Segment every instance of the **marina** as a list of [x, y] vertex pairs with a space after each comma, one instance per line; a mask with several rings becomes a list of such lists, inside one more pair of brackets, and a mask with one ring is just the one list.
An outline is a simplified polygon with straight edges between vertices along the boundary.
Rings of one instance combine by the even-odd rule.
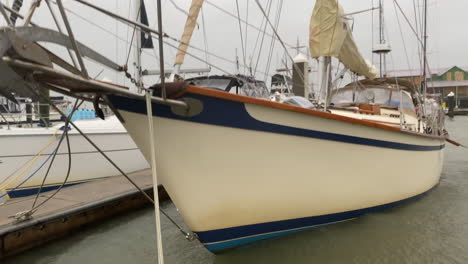
[[[104, 258], [81, 249], [73, 240], [119, 241], [115, 244], [100, 243], [97, 254], [113, 248], [126, 257], [109, 263], [128, 261], [132, 258], [159, 263], [221, 263], [258, 261], [265, 247], [298, 255], [296, 262], [317, 259], [301, 250], [320, 250], [331, 253], [338, 243], [357, 241], [351, 263], [395, 262], [426, 263], [419, 250], [428, 248], [431, 257], [450, 240], [463, 233], [450, 231], [450, 237], [442, 239], [436, 222], [455, 219], [454, 212], [439, 215], [423, 202], [438, 194], [448, 197], [443, 188], [454, 174], [461, 178], [467, 170], [460, 151], [467, 151], [465, 100], [468, 95], [468, 73], [458, 60], [443, 62], [451, 67], [435, 68], [434, 41], [429, 40], [435, 25], [437, 8], [426, 0], [406, 2], [375, 0], [365, 4], [334, 0], [315, 0], [307, 5], [273, 0], [232, 1], [215, 4], [210, 0], [156, 1], [132, 0], [125, 4], [79, 0], [20, 0], [0, 1], [0, 171], [0, 259], [26, 261], [29, 255], [65, 242], [79, 254]], [[39, 262], [54, 263], [79, 261], [65, 253], [38, 256]], [[446, 257], [440, 263], [462, 262], [465, 252], [447, 256], [446, 251], [437, 253]], [[407, 252], [399, 253], [399, 247], [388, 240], [406, 244]], [[230, 23], [219, 23], [219, 14], [230, 17]], [[441, 198], [435, 205], [443, 206], [454, 200]], [[298, 237], [310, 241], [290, 247]], [[316, 258], [321, 262], [333, 262], [330, 257]], [[308, 37], [308, 45], [302, 45], [301, 37]], [[370, 242], [387, 252], [372, 249]], [[128, 236], [133, 245], [124, 247]], [[398, 231], [383, 226], [402, 227]], [[298, 29], [291, 22], [302, 24]]]
[[[285, 258], [291, 263], [400, 263], [422, 263], [461, 264], [468, 262], [468, 224], [466, 220], [468, 216], [468, 177], [468, 165], [466, 161], [466, 150], [448, 145], [441, 182], [432, 192], [418, 200], [384, 212], [370, 214], [355, 220], [328, 226], [271, 240], [265, 240], [254, 245], [215, 255], [208, 253], [199, 242], [187, 242], [170, 222], [163, 217], [162, 226], [165, 252], [168, 263], [219, 264], [250, 263], [284, 263]], [[85, 229], [69, 237], [26, 252], [20, 255], [5, 259], [3, 263], [7, 264], [48, 263], [52, 264], [73, 263], [93, 263], [97, 259], [102, 263], [122, 264], [127, 263], [154, 263], [155, 253], [154, 247], [155, 239], [153, 210], [149, 208], [136, 211]], [[464, 142], [468, 142], [468, 117], [458, 116], [451, 121], [447, 120], [447, 126], [457, 138]], [[180, 224], [184, 224], [172, 203], [163, 203], [162, 208]]]

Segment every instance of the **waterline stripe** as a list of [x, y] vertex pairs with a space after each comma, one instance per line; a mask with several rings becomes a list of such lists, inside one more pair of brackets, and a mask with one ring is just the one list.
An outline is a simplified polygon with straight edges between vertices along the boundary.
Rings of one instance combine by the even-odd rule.
[[419, 198], [431, 191], [431, 189], [424, 193], [398, 201], [382, 205], [361, 209], [338, 213], [325, 215], [279, 221], [262, 223], [236, 227], [199, 232], [196, 232], [202, 243], [208, 245], [218, 243], [223, 243], [223, 241], [228, 241], [260, 236], [277, 232], [283, 232], [301, 228], [328, 224], [351, 219], [356, 218], [362, 215], [373, 212], [377, 212], [394, 207]]

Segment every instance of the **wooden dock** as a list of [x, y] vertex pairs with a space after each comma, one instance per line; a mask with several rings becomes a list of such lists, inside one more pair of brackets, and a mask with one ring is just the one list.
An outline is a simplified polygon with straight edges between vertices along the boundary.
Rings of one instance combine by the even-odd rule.
[[[17, 213], [26, 211], [31, 209], [35, 197], [28, 197], [10, 200], [0, 206], [0, 259], [7, 256], [12, 255], [42, 244], [54, 239], [59, 238], [84, 227], [125, 212], [146, 206], [151, 204], [139, 191], [122, 176], [102, 179], [65, 188], [37, 210], [32, 219], [17, 223], [14, 217]], [[153, 196], [152, 176], [150, 170], [143, 170], [129, 175], [144, 191]], [[170, 199], [160, 185], [159, 197], [161, 201]], [[54, 191], [41, 194], [38, 202], [44, 201]]]

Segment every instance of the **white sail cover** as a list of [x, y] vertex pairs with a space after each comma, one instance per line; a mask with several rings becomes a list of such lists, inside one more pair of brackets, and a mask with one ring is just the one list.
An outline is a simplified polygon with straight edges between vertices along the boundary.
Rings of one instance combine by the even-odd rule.
[[203, 4], [204, 0], [192, 0], [192, 2], [186, 22], [180, 45], [179, 45], [175, 63], [177, 65], [182, 65], [184, 61], [185, 55], [193, 33], [195, 27], [197, 23], [198, 16], [201, 8]]
[[375, 78], [378, 73], [376, 68], [372, 64], [365, 60], [359, 52], [352, 35], [351, 30], [345, 18], [343, 17], [344, 13], [342, 8], [336, 0], [317, 0], [312, 14], [310, 26], [310, 49], [313, 57], [328, 56], [336, 57], [349, 69], [357, 74], [365, 76], [370, 79]]

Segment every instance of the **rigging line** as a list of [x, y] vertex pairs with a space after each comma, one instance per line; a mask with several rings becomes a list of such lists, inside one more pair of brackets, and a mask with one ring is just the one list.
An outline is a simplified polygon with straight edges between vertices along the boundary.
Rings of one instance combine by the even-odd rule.
[[170, 0], [170, 1], [172, 4], [176, 9], [177, 10], [183, 13], [188, 17], [190, 17], [189, 13], [185, 10], [178, 6], [174, 1], [175, 0]]
[[418, 16], [419, 26], [419, 34], [422, 34], [423, 30], [423, 23], [422, 12], [421, 7], [422, 5], [420, 1], [425, 1], [423, 0], [418, 0], [417, 7], [418, 11], [417, 9]]
[[[114, 35], [112, 32], [81, 16], [72, 11], [67, 9], [67, 11], [87, 22], [91, 24], [112, 35]], [[211, 52], [207, 52], [209, 55], [213, 57], [235, 65], [236, 65], [236, 62], [226, 58], [220, 56]], [[166, 35], [166, 38], [173, 41], [178, 42], [176, 43], [181, 43], [181, 41], [176, 38]], [[202, 52], [206, 52], [202, 49], [192, 45], [187, 45], [191, 48]], [[164, 41], [165, 44], [177, 50], [179, 48], [175, 46], [166, 41]], [[144, 53], [157, 59], [158, 59], [158, 57], [148, 53], [149, 52], [143, 51], [142, 52]], [[239, 65], [244, 68], [248, 68], [248, 65], [243, 64]], [[152, 39], [157, 39], [157, 36], [151, 34]], [[213, 67], [213, 65], [210, 61], [208, 64], [214, 68], [219, 69], [218, 67]], [[269, 74], [262, 72], [258, 72], [264, 75], [268, 75]], [[199, 61], [203, 62], [207, 62], [206, 61], [202, 60], [197, 57]], [[167, 66], [173, 66], [168, 63], [166, 61]], [[134, 47], [133, 40], [132, 41], [131, 46]], [[121, 38], [118, 38], [124, 41], [126, 41]], [[191, 54], [189, 53], [187, 52], [187, 54]], [[128, 41], [125, 42], [129, 43]]]
[[[70, 121], [70, 123], [83, 137], [89, 143], [116, 169], [137, 189], [149, 200], [153, 199], [137, 185], [119, 166], [108, 157], [106, 153], [101, 150], [73, 121]], [[52, 103], [50, 99], [40, 94], [36, 91], [35, 86], [29, 85], [24, 86], [32, 93], [43, 100], [48, 102], [50, 106], [52, 106], [62, 117], [67, 118], [65, 114], [58, 107]]]
[[[265, 70], [267, 72], [270, 70], [273, 53], [276, 42], [276, 38], [272, 38], [271, 41], [270, 45], [268, 58]], [[283, 5], [283, 0], [281, 0], [278, 7], [275, 19], [275, 26], [276, 30], [278, 29], [279, 25], [280, 18]], [[267, 81], [265, 77], [265, 82]]]
[[[130, 19], [131, 11], [131, 5], [132, 1], [128, 1], [129, 5], [128, 3], [128, 12], [127, 19]], [[127, 27], [126, 40], [127, 44], [129, 41], [129, 33], [130, 27]]]
[[[187, 52], [186, 51], [186, 55], [188, 55], [197, 60], [208, 64], [211, 67], [215, 69], [219, 70], [224, 73], [228, 75], [232, 75], [230, 73], [221, 68], [216, 66], [209, 62], [208, 62], [201, 58], [191, 53]], [[178, 50], [178, 47], [166, 41], [163, 42], [170, 47], [174, 48], [174, 49]], [[218, 56], [214, 54], [214, 56], [215, 56], [217, 57]], [[155, 38], [154, 36], [151, 37]], [[213, 55], [212, 53], [211, 55]], [[220, 58], [222, 58], [221, 56]], [[227, 60], [226, 58], [225, 60]]]
[[[245, 45], [244, 45], [247, 50], [248, 36], [248, 27], [247, 25], [249, 17], [249, 0], [246, 0], [246, 7], [247, 5], [246, 9], [245, 30]], [[252, 58], [249, 59], [252, 60]]]
[[[375, 65], [375, 63], [374, 59], [375, 55], [373, 51], [374, 51], [375, 46], [374, 41], [374, 26], [375, 28], [374, 21], [374, 12], [372, 12], [371, 15], [371, 29], [372, 35], [371, 33], [372, 49], [372, 56], [371, 54], [372, 60], [372, 64]], [[374, 0], [371, 0], [371, 6], [374, 6]]]
[[[413, 9], [414, 13], [415, 27], [417, 32], [416, 32], [419, 36], [419, 31], [418, 17], [417, 13], [416, 0], [413, 0]], [[418, 55], [420, 63], [419, 62], [420, 69], [422, 69], [421, 60], [422, 62], [421, 54], [421, 50], [420, 45], [417, 45], [418, 53]]]
[[[246, 65], [246, 58], [244, 45], [242, 29], [241, 20], [240, 12], [239, 7], [238, 0], [236, 0], [236, 5], [238, 17], [239, 28], [240, 34], [241, 45], [242, 49], [243, 59], [244, 64]], [[245, 73], [245, 67], [244, 69], [244, 75]]]
[[[237, 62], [227, 58], [225, 58], [221, 56], [211, 52], [208, 52], [209, 55], [213, 57], [235, 65], [237, 65]], [[193, 49], [204, 53], [204, 49], [199, 48], [195, 46], [193, 46], [189, 44], [188, 46]], [[167, 36], [166, 37], [167, 39], [180, 43], [181, 43], [181, 41], [173, 37]], [[165, 44], [177, 50], [179, 48], [175, 46], [166, 41], [164, 41]], [[238, 65], [242, 67], [246, 70], [249, 66], [244, 64], [240, 64]], [[206, 63], [206, 61], [201, 59], [197, 57], [199, 61]], [[262, 72], [258, 72], [264, 75], [268, 75], [269, 74]], [[214, 67], [212, 63], [210, 62], [207, 64], [213, 67]], [[157, 39], [157, 37], [152, 35], [151, 35], [153, 39]], [[193, 58], [193, 55], [188, 52], [185, 53], [188, 54], [192, 56]], [[216, 67], [217, 70], [220, 67]], [[225, 72], [224, 69], [223, 72]]]
[[397, 0], [393, 0], [393, 1], [397, 6], [399, 10], [402, 14], [408, 24], [415, 35], [417, 39], [421, 44], [423, 43], [419, 36], [418, 35], [418, 34], [411, 23], [408, 18], [399, 4]]
[[202, 20], [203, 32], [204, 41], [205, 51], [205, 56], [206, 62], [209, 62], [208, 47], [208, 43], [207, 39], [206, 28], [204, 12], [204, 8], [202, 6], [201, 13]]
[[[264, 40], [266, 34], [267, 28], [267, 23], [265, 23], [263, 30], [262, 38], [260, 43], [258, 56], [256, 62], [256, 64], [254, 70], [254, 75], [255, 75], [257, 71], [258, 65], [262, 51]], [[268, 10], [267, 15], [269, 16], [270, 14], [273, 1], [268, 1], [267, 6]], [[271, 38], [272, 40], [276, 38]], [[270, 4], [268, 7], [268, 3]], [[260, 36], [260, 35], [261, 34], [257, 35]]]
[[[408, 53], [406, 43], [404, 37], [402, 28], [400, 20], [398, 15], [397, 8], [395, 4], [396, 3], [393, 3], [394, 5], [395, 12], [397, 20], [400, 33], [402, 40], [405, 53], [406, 59], [408, 65], [408, 69], [410, 69], [412, 68], [410, 62]], [[414, 81], [414, 76], [413, 78], [413, 83]], [[395, 76], [396, 78], [396, 75]]]
[[[66, 123], [65, 130], [64, 132], [67, 144], [68, 156], [68, 167], [66, 176], [63, 182], [55, 192], [50, 195], [43, 201], [35, 207], [34, 206], [38, 197], [43, 186], [42, 184], [41, 187], [36, 198], [35, 202], [32, 207], [30, 215], [34, 214], [38, 209], [40, 207], [54, 197], [65, 185], [70, 175], [72, 162], [71, 149], [69, 137], [68, 132], [68, 123], [72, 115], [70, 115], [69, 118]], [[79, 104], [81, 105], [84, 101], [84, 100]], [[50, 165], [52, 165], [53, 161], [51, 161]], [[54, 156], [55, 158], [55, 156], [57, 152], [55, 152]], [[77, 103], [79, 99], [76, 99]]]
[[[131, 13], [131, 5], [132, 1], [128, 1], [128, 12], [127, 19], [130, 19]], [[128, 45], [129, 41], [129, 35], [130, 27], [127, 26], [126, 39], [126, 41], [125, 41]], [[126, 78], [123, 78], [124, 85], [126, 85]], [[89, 20], [88, 23], [90, 23]], [[97, 25], [98, 24], [94, 25], [97, 26]], [[77, 15], [76, 13], [75, 15]]]
[[[234, 14], [233, 14], [225, 9], [224, 9], [219, 6], [218, 6], [207, 0], [205, 0], [206, 3], [212, 6], [222, 12], [236, 19], [237, 21], [238, 17]], [[243, 20], [241, 20], [242, 22], [247, 24], [248, 25], [252, 28], [256, 30], [261, 33], [262, 31], [262, 29]], [[293, 48], [295, 46], [285, 42], [285, 45], [289, 47], [289, 48]], [[275, 37], [274, 36], [273, 34], [267, 34], [267, 36], [271, 37]]]
[[[259, 39], [260, 41], [260, 36], [265, 36], [266, 30], [266, 23], [264, 27], [265, 19], [266, 18], [262, 17], [262, 22], [261, 20], [260, 28], [263, 28], [262, 34], [257, 34], [257, 36], [254, 47], [252, 54], [254, 56], [256, 53], [258, 45]], [[271, 6], [272, 0], [268, 0], [267, 5], [267, 9], [270, 10]], [[268, 11], [268, 16], [270, 13], [270, 11]], [[249, 63], [252, 64], [252, 61]]]
[[[114, 14], [109, 14], [108, 12], [97, 7], [94, 7], [85, 1], [79, 0], [74, 0], [81, 3], [82, 3], [91, 7], [105, 14], [106, 15], [113, 17], [115, 19], [117, 19], [123, 23], [131, 26], [135, 26], [136, 25], [129, 22]], [[229, 62], [234, 65], [237, 63], [227, 59], [213, 53], [207, 53], [212, 56], [225, 61]], [[183, 42], [179, 40], [166, 34], [165, 33], [165, 37], [169, 39], [178, 43], [182, 43]], [[187, 54], [196, 59], [202, 62], [206, 62], [204, 60], [192, 54], [187, 52]], [[223, 72], [229, 74], [224, 70], [223, 70], [219, 67], [214, 66], [211, 62], [209, 64], [210, 66]], [[165, 44], [177, 50], [179, 48], [175, 46], [166, 41], [164, 41]], [[190, 47], [196, 50], [202, 51], [203, 53], [203, 49], [190, 45], [187, 45]], [[160, 36], [151, 34], [152, 39], [156, 39]], [[248, 66], [244, 64], [245, 65], [241, 65], [242, 67], [247, 68]], [[268, 76], [268, 74], [266, 73], [260, 72], [260, 73]]]
[[53, 153], [51, 153], [45, 161], [29, 176], [19, 184], [15, 187], [6, 192], [5, 194], [1, 195], [0, 194], [0, 199], [6, 196], [10, 193], [18, 189], [19, 188], [35, 175], [50, 159], [54, 153], [59, 149], [57, 148], [55, 148]]
[[372, 11], [380, 8], [376, 7], [375, 8], [372, 4], [372, 8], [367, 9], [359, 11], [357, 11], [349, 13], [343, 15], [343, 17], [351, 16], [363, 13]]
[[[9, 185], [20, 177], [24, 175], [36, 162], [51, 145], [51, 144], [55, 142], [55, 136], [57, 132], [56, 130], [55, 132], [50, 138], [48, 143], [31, 159], [22, 165], [14, 172], [10, 175], [4, 180], [0, 183], [0, 190], [7, 188]], [[29, 176], [26, 181], [29, 180]], [[16, 177], [11, 177], [14, 176]]]
[[[32, 206], [31, 211], [33, 210], [36, 204], [40, 194], [41, 193], [53, 164], [55, 160], [57, 153], [62, 143], [65, 136], [67, 140], [67, 144], [69, 144], [68, 139], [68, 124], [73, 115], [77, 108], [81, 106], [84, 102], [84, 99], [78, 106], [79, 99], [76, 99], [76, 100], [71, 112], [67, 118], [64, 125], [64, 131], [57, 145], [57, 151], [55, 151], [52, 157], [52, 159], [44, 176], [41, 184], [40, 188], [39, 188]], [[71, 162], [70, 160], [69, 163]]]
[[[115, 60], [116, 62], [119, 61], [119, 43], [118, 38], [117, 36], [119, 27], [118, 22], [116, 19], [115, 24], [116, 35], [115, 38], [115, 57], [116, 55]], [[116, 13], [119, 9], [119, 6], [118, 1], [115, 1], [115, 3]], [[115, 73], [116, 83], [118, 80], [118, 76], [119, 78], [118, 72]]]
[[[117, 19], [122, 23], [129, 25], [132, 27], [137, 26], [142, 28], [150, 34], [153, 39], [157, 39], [159, 37], [159, 33], [157, 33], [157, 31], [150, 29], [139, 24], [131, 21], [127, 21], [126, 19], [122, 17], [107, 11], [101, 8], [91, 4], [88, 2], [84, 0], [73, 0], [87, 6], [100, 12], [115, 19]], [[165, 37], [178, 43], [183, 43], [182, 41], [170, 36], [165, 33], [164, 32], [164, 37]], [[219, 58], [230, 62], [235, 65], [236, 63], [229, 60], [230, 59], [222, 58], [222, 57], [212, 53], [209, 53], [211, 56]], [[194, 49], [203, 51], [203, 49], [198, 48], [194, 46], [186, 44], [188, 46]], [[175, 45], [171, 45], [166, 41], [164, 41], [164, 43], [178, 50], [178, 47], [173, 46]], [[244, 64], [245, 65], [241, 65], [242, 67], [247, 68], [248, 66]], [[206, 61], [200, 60], [204, 63]], [[213, 66], [212, 62], [209, 64]], [[219, 67], [215, 68], [219, 69]], [[265, 74], [267, 73], [263, 73], [261, 74]], [[158, 35], [153, 35], [156, 34]]]
[[[277, 30], [275, 28], [272, 24], [268, 17], [266, 15], [265, 11], [259, 1], [260, 0], [255, 0], [255, 1], [265, 17], [267, 22], [273, 30], [278, 40], [281, 44], [282, 45], [285, 52], [291, 61], [293, 61], [293, 59], [291, 55], [289, 53], [287, 48], [285, 44], [280, 37]], [[298, 66], [293, 63], [293, 68], [294, 66], [299, 73], [301, 71], [297, 68]], [[304, 80], [304, 75], [303, 77], [300, 73], [299, 76], [300, 77], [303, 82]]]
[[[89, 23], [115, 36], [115, 34], [114, 34], [108, 30], [103, 28], [104, 27], [98, 26], [98, 25], [79, 15], [69, 9], [65, 7], [64, 8], [65, 10], [80, 18]], [[130, 43], [130, 47], [125, 64], [127, 65], [128, 63], [131, 51], [133, 40], [134, 39], [137, 26], [136, 25], [132, 25], [133, 27], [133, 31]], [[141, 10], [138, 10], [137, 17], [136, 19], [138, 19]], [[57, 5], [57, 2], [54, 0], [51, 2]], [[127, 36], [128, 38], [128, 35]], [[127, 42], [128, 44], [128, 41]]]
[[190, 17], [190, 14], [183, 9], [178, 6], [173, 0], [170, 0], [170, 1], [177, 10], [183, 12], [187, 17], [189, 19], [193, 21], [195, 21], [195, 23], [197, 26], [198, 29], [199, 27], [199, 25], [195, 18]]
[[[75, 16], [88, 23], [117, 38], [121, 41], [127, 44], [130, 44], [132, 48], [133, 47], [136, 47], [136, 44], [132, 43], [127, 39], [127, 40], [124, 39], [116, 34], [105, 28], [87, 19], [71, 10], [66, 8], [66, 10]], [[157, 60], [159, 60], [159, 56], [150, 53], [145, 50], [142, 50], [142, 54], [143, 53], [156, 59]], [[131, 26], [127, 26], [127, 29], [131, 28], [129, 27]], [[168, 66], [172, 66], [168, 63], [167, 64]], [[127, 37], [128, 39], [128, 34], [127, 33]]]
[[[128, 52], [126, 61], [125, 65], [128, 65], [129, 60], [131, 51], [132, 51], [133, 46], [132, 44], [135, 36], [136, 30], [136, 26], [134, 26], [132, 35], [130, 43], [129, 51]], [[137, 21], [140, 16], [140, 15], [141, 7], [140, 10], [139, 9], [136, 17], [136, 19]], [[141, 47], [139, 51], [138, 50], [139, 54], [141, 51]], [[139, 65], [136, 67], [140, 67]], [[139, 48], [138, 46], [137, 48]]]

